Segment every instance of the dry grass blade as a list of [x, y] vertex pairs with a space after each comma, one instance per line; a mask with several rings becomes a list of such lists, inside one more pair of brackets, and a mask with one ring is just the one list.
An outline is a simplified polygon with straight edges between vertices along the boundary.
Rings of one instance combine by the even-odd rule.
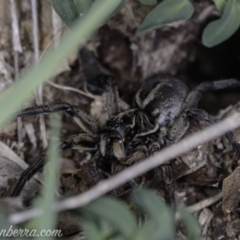
[[[5, 157], [12, 161], [18, 165], [23, 169], [26, 169], [28, 166], [28, 164], [24, 161], [18, 156], [17, 156], [15, 152], [11, 151], [13, 150], [11, 149], [6, 145], [2, 142], [0, 140], [0, 154]], [[40, 174], [36, 174], [35, 176], [34, 174], [34, 178], [40, 182], [42, 183], [43, 182], [42, 178]]]
[[212, 197], [205, 199], [199, 202], [188, 207], [188, 210], [193, 213], [194, 212], [196, 212], [202, 210], [202, 209], [210, 206], [216, 202], [220, 201], [221, 200], [223, 196], [222, 192], [221, 192], [216, 195]]

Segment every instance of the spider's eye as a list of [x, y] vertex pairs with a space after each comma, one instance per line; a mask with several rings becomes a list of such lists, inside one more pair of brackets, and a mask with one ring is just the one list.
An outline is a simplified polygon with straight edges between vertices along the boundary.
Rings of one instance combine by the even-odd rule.
[[110, 128], [117, 128], [121, 125], [120, 124], [113, 121], [108, 121], [106, 124], [107, 127]]

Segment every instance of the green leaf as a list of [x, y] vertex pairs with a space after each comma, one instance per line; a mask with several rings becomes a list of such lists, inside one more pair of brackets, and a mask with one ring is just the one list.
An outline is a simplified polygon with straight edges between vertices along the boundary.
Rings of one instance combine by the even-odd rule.
[[84, 16], [90, 8], [93, 1], [91, 0], [73, 0], [74, 3], [79, 13], [80, 17]]
[[63, 21], [69, 26], [67, 27], [71, 27], [74, 22], [78, 19], [79, 15], [79, 12], [76, 6], [72, 0], [53, 0], [52, 2], [54, 9]]
[[[59, 145], [58, 141], [52, 139], [59, 139], [60, 137], [60, 114], [55, 113], [51, 117], [51, 131], [50, 135], [52, 138], [51, 143], [50, 141], [50, 146], [47, 152], [48, 163], [47, 167], [49, 168], [45, 172], [45, 183], [43, 187], [43, 197], [37, 201], [37, 207], [42, 209], [43, 213], [40, 217], [34, 220], [35, 225], [36, 223], [36, 228], [40, 231], [44, 229], [53, 229], [55, 225], [57, 215], [52, 206], [55, 200], [55, 189], [57, 189], [57, 185], [59, 169]], [[43, 239], [40, 237], [36, 239]], [[53, 239], [52, 237], [47, 239]]]
[[182, 207], [178, 209], [178, 211], [182, 220], [183, 220], [185, 226], [188, 232], [188, 239], [191, 240], [199, 240], [200, 238], [200, 232], [197, 221], [189, 211], [185, 208]]
[[139, 2], [145, 5], [153, 5], [157, 4], [157, 0], [139, 0]]
[[128, 208], [128, 206], [124, 203], [116, 199], [112, 199], [109, 197], [102, 197], [84, 207], [79, 210], [80, 216], [84, 219], [88, 220], [97, 221], [99, 222], [103, 220], [105, 221], [112, 226], [119, 232], [127, 238], [131, 237], [135, 231], [137, 227], [136, 221], [134, 217]]
[[133, 191], [133, 196], [136, 200], [139, 205], [148, 215], [149, 220], [145, 223], [143, 227], [144, 231], [141, 232], [147, 234], [145, 233], [151, 232], [150, 236], [152, 240], [163, 239], [174, 239], [175, 237], [174, 228], [175, 230], [174, 224], [174, 220], [172, 212], [170, 209], [161, 198], [152, 191], [151, 190], [143, 189], [138, 189]]
[[[82, 19], [90, 10], [91, 14], [94, 12], [103, 4], [104, 0], [95, 0], [94, 2], [91, 0], [52, 0], [52, 3], [54, 8], [57, 13], [70, 29], [76, 21], [78, 19]], [[119, 3], [117, 9], [116, 7], [115, 11], [105, 15], [105, 17], [101, 23], [100, 26], [103, 24], [116, 13], [119, 9], [127, 0], [123, 0], [119, 1], [120, 0], [116, 1]], [[96, 34], [97, 30], [89, 37], [89, 40], [93, 38]]]
[[[127, 1], [128, 0], [122, 0], [117, 2], [119, 2], [119, 3], [115, 10], [115, 11], [105, 15], [105, 17], [101, 23], [100, 22], [100, 26], [107, 22], [110, 18], [114, 16], [119, 10]], [[101, 5], [102, 7], [102, 5], [105, 0], [95, 0], [91, 6], [88, 12], [90, 14], [91, 14], [97, 11], [98, 10]], [[97, 33], [97, 31], [95, 32], [90, 36], [89, 40], [91, 40]]]
[[49, 165], [47, 170], [44, 175], [45, 183], [43, 187], [43, 198], [38, 202], [38, 206], [43, 210], [43, 214], [39, 217], [38, 221], [40, 222], [38, 226], [39, 230], [46, 229], [52, 229], [54, 228], [57, 215], [56, 211], [54, 211], [52, 207], [55, 200], [55, 194], [57, 187], [59, 169], [59, 142], [53, 139], [60, 139], [60, 131], [61, 119], [60, 114], [53, 114], [51, 117], [51, 131], [50, 133], [51, 139], [47, 153], [47, 156]]
[[[84, 17], [88, 12], [92, 5], [93, 0], [53, 0], [52, 2], [55, 10], [68, 27], [71, 28], [78, 18], [79, 19], [80, 19]], [[89, 40], [96, 35], [97, 31], [97, 29], [89, 38]]]
[[[101, 24], [101, 25], [108, 21], [111, 17], [115, 15], [119, 10], [128, 0], [121, 0], [123, 1], [119, 1], [119, 3], [114, 12], [110, 13], [105, 15], [105, 19], [104, 20]], [[100, 7], [98, 6], [101, 6], [105, 0], [95, 0], [91, 7], [89, 11], [89, 13], [94, 12]]]
[[214, 2], [219, 12], [222, 14], [225, 6], [226, 4], [226, 0], [214, 0]]
[[203, 32], [202, 39], [203, 44], [208, 47], [212, 47], [217, 45], [223, 42], [227, 39], [234, 34], [239, 27], [240, 23], [240, 5], [238, 1], [239, 0], [228, 0], [224, 8], [223, 16], [219, 19], [214, 21], [207, 25]]
[[98, 239], [99, 240], [103, 240], [105, 238], [106, 232], [105, 230], [98, 226], [100, 224], [98, 224], [92, 220], [90, 220], [84, 219], [81, 224], [81, 225], [83, 229], [84, 233], [86, 236], [88, 240], [94, 240]]
[[100, 221], [102, 222], [100, 223], [94, 219], [89, 220], [85, 218], [81, 220], [81, 226], [88, 240], [104, 240], [108, 239], [115, 240], [122, 240], [126, 239], [116, 233], [115, 229], [102, 219]]
[[157, 5], [146, 17], [143, 22], [140, 26], [137, 31], [138, 33], [142, 34], [150, 30], [164, 26], [167, 24], [177, 21], [181, 20], [185, 20], [189, 19], [192, 15], [194, 11], [192, 4], [189, 0], [164, 0], [164, 1]]

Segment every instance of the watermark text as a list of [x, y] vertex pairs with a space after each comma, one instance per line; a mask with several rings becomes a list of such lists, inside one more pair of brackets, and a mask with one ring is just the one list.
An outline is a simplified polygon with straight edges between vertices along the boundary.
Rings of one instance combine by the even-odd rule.
[[63, 235], [60, 229], [45, 229], [39, 230], [35, 229], [19, 228], [15, 229], [12, 224], [8, 229], [0, 229], [0, 237], [62, 237]]

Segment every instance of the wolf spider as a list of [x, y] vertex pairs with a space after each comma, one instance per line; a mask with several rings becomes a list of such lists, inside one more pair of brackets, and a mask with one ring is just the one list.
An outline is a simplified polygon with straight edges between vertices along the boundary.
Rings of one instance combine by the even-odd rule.
[[[98, 165], [100, 158], [103, 162], [111, 164], [114, 161], [120, 169], [131, 165], [141, 160], [167, 146], [181, 139], [188, 129], [190, 120], [204, 121], [208, 124], [216, 123], [216, 119], [203, 110], [197, 108], [198, 103], [204, 91], [213, 91], [228, 88], [240, 87], [240, 81], [232, 79], [209, 82], [204, 82], [199, 85], [190, 91], [186, 84], [174, 77], [165, 75], [160, 75], [154, 76], [144, 81], [135, 95], [133, 107], [127, 110], [121, 110], [119, 104], [119, 99], [117, 87], [113, 78], [107, 75], [102, 75], [98, 79], [102, 87], [104, 87], [106, 94], [107, 110], [109, 118], [102, 128], [99, 125], [92, 117], [68, 103], [62, 102], [55, 102], [39, 106], [30, 107], [23, 110], [16, 116], [23, 117], [41, 114], [49, 114], [54, 112], [63, 111], [72, 116], [84, 132], [68, 137], [63, 143], [61, 149], [73, 148], [92, 152], [93, 156], [89, 164], [90, 173], [95, 183], [98, 183], [101, 179], [98, 169]], [[21, 175], [12, 194], [13, 197], [19, 196], [26, 182], [38, 171], [45, 165], [44, 156], [42, 156], [31, 164]], [[170, 164], [165, 164], [159, 167], [162, 171], [164, 191], [166, 200], [169, 204], [174, 205], [175, 200], [174, 195], [172, 170]], [[234, 150], [240, 155], [240, 148], [238, 144], [234, 142], [232, 133], [228, 132], [226, 135]], [[129, 184], [133, 186], [137, 186], [133, 179]]]

